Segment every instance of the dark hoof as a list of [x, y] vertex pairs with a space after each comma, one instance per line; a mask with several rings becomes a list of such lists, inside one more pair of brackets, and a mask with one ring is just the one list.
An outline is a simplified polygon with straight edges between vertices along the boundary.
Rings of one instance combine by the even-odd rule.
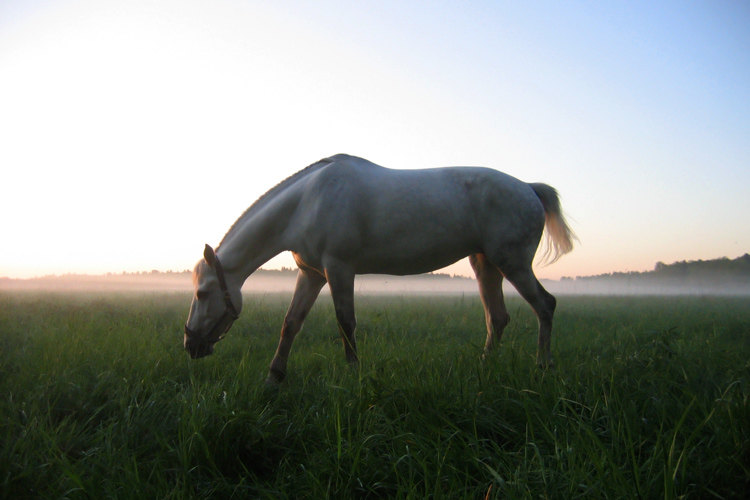
[[286, 373], [280, 370], [271, 368], [269, 372], [265, 381], [265, 386], [274, 386], [278, 387], [284, 380], [286, 376]]
[[555, 368], [555, 364], [553, 360], [550, 359], [549, 361], [537, 361], [537, 364], [540, 369], [545, 370], [551, 370]]

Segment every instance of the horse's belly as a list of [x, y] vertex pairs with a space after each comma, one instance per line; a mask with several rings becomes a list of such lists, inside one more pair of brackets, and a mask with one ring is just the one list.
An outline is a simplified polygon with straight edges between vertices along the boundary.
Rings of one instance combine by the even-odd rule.
[[356, 274], [368, 274], [375, 273], [379, 274], [408, 275], [430, 272], [447, 266], [469, 255], [473, 250], [467, 245], [457, 245], [455, 241], [451, 244], [432, 246], [428, 245], [415, 249], [413, 245], [405, 244], [399, 245], [397, 241], [391, 244], [378, 247], [362, 248], [355, 259], [354, 267]]

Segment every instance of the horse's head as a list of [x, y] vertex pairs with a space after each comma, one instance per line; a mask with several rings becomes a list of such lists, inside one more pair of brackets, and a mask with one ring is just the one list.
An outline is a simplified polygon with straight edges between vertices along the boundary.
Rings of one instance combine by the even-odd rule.
[[187, 321], [185, 325], [184, 346], [192, 358], [198, 358], [211, 354], [215, 343], [222, 339], [233, 323], [238, 318], [242, 303], [240, 287], [229, 288], [220, 262], [214, 251], [210, 246], [206, 244], [204, 252], [204, 259], [198, 262], [193, 273], [193, 281], [195, 292], [192, 301]]

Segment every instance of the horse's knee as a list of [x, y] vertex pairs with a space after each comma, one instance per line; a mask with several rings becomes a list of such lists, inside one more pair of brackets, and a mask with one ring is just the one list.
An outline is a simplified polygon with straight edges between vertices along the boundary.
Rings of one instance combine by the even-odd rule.
[[302, 326], [302, 321], [298, 318], [292, 316], [288, 316], [284, 318], [282, 326], [282, 336], [286, 336], [290, 335], [293, 336], [297, 334]]

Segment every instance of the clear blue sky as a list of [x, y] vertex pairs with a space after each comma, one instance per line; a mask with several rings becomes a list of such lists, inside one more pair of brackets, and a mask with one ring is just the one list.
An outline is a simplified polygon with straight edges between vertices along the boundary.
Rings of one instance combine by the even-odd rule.
[[[485, 165], [526, 180], [548, 182], [560, 191], [567, 214], [581, 241], [573, 253], [537, 273], [550, 278], [652, 268], [655, 262], [742, 255], [750, 250], [750, 37], [750, 5], [746, 2], [374, 2], [331, 2], [10, 0], [0, 3], [0, 167], [2, 171], [0, 276], [25, 277], [55, 273], [187, 269], [200, 257], [204, 241], [214, 244], [251, 202], [283, 178], [321, 157], [345, 151], [397, 169], [452, 165]], [[289, 256], [280, 256], [268, 266], [293, 266]], [[469, 272], [463, 262], [449, 271]]]

